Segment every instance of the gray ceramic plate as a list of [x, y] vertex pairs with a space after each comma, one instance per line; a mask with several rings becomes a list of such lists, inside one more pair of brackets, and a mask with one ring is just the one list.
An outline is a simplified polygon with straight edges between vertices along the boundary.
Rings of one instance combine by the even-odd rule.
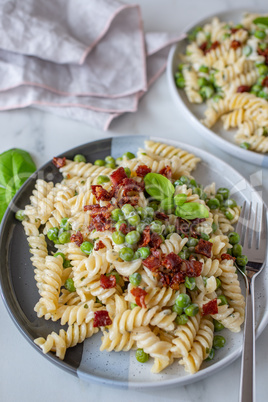
[[[172, 98], [179, 109], [182, 110], [189, 121], [202, 136], [226, 152], [248, 162], [261, 166], [266, 167], [268, 166], [268, 155], [246, 150], [239, 147], [240, 146], [234, 142], [234, 135], [237, 129], [229, 130], [224, 130], [222, 123], [219, 121], [210, 129], [204, 126], [200, 121], [204, 117], [204, 113], [207, 108], [205, 104], [193, 104], [189, 102], [184, 91], [182, 90], [178, 90], [175, 84], [174, 75], [180, 62], [179, 54], [184, 54], [188, 40], [185, 39], [172, 47], [169, 54], [167, 66], [167, 71], [168, 83]], [[244, 10], [235, 10], [222, 12], [217, 14], [217, 17], [222, 21], [238, 23], [240, 22], [244, 11], [259, 12], [265, 12], [258, 9], [250, 10], [246, 9]], [[205, 24], [210, 22], [215, 15], [212, 15], [201, 20], [186, 28], [186, 32], [192, 31], [195, 26], [202, 26]]]
[[[166, 370], [158, 375], [150, 373], [151, 362], [140, 364], [135, 360], [134, 352], [127, 353], [105, 352], [99, 352], [100, 340], [100, 333], [88, 339], [82, 344], [67, 350], [65, 361], [61, 361], [52, 353], [43, 356], [61, 368], [83, 379], [126, 388], [157, 387], [180, 385], [193, 382], [211, 374], [235, 360], [241, 354], [242, 333], [234, 334], [224, 329], [223, 334], [227, 340], [227, 346], [217, 352], [215, 359], [209, 363], [204, 363], [201, 370], [196, 375], [189, 375], [176, 362]], [[28, 244], [22, 226], [14, 217], [14, 211], [18, 208], [23, 208], [28, 202], [37, 177], [41, 177], [47, 180], [61, 181], [61, 176], [50, 160], [23, 185], [6, 212], [2, 222], [0, 236], [0, 273], [1, 293], [8, 311], [20, 331], [38, 352], [42, 353], [32, 340], [40, 336], [46, 337], [52, 330], [58, 331], [58, 324], [37, 318], [33, 309], [39, 297], [34, 278], [33, 268], [31, 264]], [[244, 200], [262, 204], [260, 196], [239, 173], [217, 158], [201, 150], [188, 145], [164, 140], [161, 142], [167, 142], [194, 153], [202, 159], [194, 175], [197, 181], [204, 185], [215, 181], [218, 186], [226, 186], [231, 189], [232, 195], [241, 206]], [[137, 152], [138, 147], [143, 147], [144, 140], [149, 138], [139, 136], [130, 136], [103, 139], [86, 144], [66, 152], [62, 156], [72, 159], [75, 154], [80, 153], [84, 154], [90, 162], [110, 154], [117, 158], [127, 151]], [[267, 284], [268, 278], [267, 269], [256, 279], [256, 320], [257, 336], [264, 328], [268, 319], [268, 288]]]

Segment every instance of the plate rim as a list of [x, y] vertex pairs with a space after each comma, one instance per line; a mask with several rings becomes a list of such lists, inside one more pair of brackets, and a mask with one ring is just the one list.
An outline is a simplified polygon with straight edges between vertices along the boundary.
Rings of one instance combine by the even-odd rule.
[[[187, 106], [180, 95], [175, 83], [173, 76], [174, 71], [173, 70], [174, 59], [176, 55], [177, 49], [181, 42], [172, 45], [168, 56], [166, 73], [167, 77], [168, 85], [172, 98], [177, 107], [182, 108], [191, 123], [196, 129], [200, 130], [200, 134], [204, 137], [209, 139], [222, 150], [227, 153], [237, 157], [242, 160], [247, 161], [259, 166], [268, 166], [268, 155], [256, 152], [257, 151], [248, 151], [229, 141], [202, 124], [198, 118]], [[185, 28], [184, 32], [189, 32], [196, 26], [205, 24], [210, 19], [214, 17], [220, 17], [226, 14], [240, 13], [241, 14], [246, 11], [240, 7], [230, 10], [232, 11], [225, 10], [215, 13], [215, 12], [197, 20], [193, 23], [188, 24]], [[266, 12], [259, 7], [254, 8], [250, 7], [246, 9], [249, 12]], [[185, 41], [186, 39], [181, 40]]]
[[[195, 382], [200, 380], [207, 375], [217, 372], [230, 364], [240, 356], [242, 351], [242, 345], [230, 355], [225, 356], [224, 358], [208, 367], [199, 371], [193, 375], [172, 379], [165, 379], [158, 382], [150, 381], [142, 382], [138, 381], [132, 382], [128, 380], [124, 381], [107, 378], [91, 373], [83, 372], [79, 372], [79, 365], [77, 368], [65, 362], [58, 359], [55, 354], [50, 352], [46, 354], [36, 345], [26, 328], [21, 326], [16, 319], [16, 315], [21, 315], [22, 308], [13, 315], [14, 308], [5, 296], [6, 292], [2, 284], [2, 268], [0, 265], [0, 290], [3, 302], [12, 320], [23, 336], [41, 355], [60, 368], [82, 379], [104, 385], [131, 389], [140, 388], [157, 388], [171, 386], [180, 386]], [[228, 167], [229, 171], [245, 181], [257, 197], [265, 205], [266, 213], [268, 213], [267, 206], [258, 193], [244, 177], [233, 167], [221, 159], [207, 151], [189, 144], [184, 143], [180, 141], [166, 139], [159, 137], [133, 134], [135, 135], [122, 135], [120, 138], [136, 137], [144, 140], [149, 140], [166, 143], [186, 150], [201, 158], [201, 161], [206, 162], [206, 158], [214, 159], [216, 162], [220, 162], [221, 166]], [[34, 172], [27, 180], [15, 195], [8, 207], [5, 213], [0, 226], [0, 244], [1, 244], [6, 221], [9, 215], [14, 213], [11, 209], [12, 203], [16, 201], [22, 194], [29, 181], [31, 181], [37, 173], [45, 169], [53, 160], [49, 160]], [[112, 140], [119, 136], [114, 135], [87, 142], [78, 146], [66, 150], [56, 157], [62, 157], [69, 153], [73, 153], [82, 147], [87, 147], [94, 143], [110, 140], [112, 145]], [[258, 338], [268, 323], [268, 310], [266, 309], [259, 323], [256, 333], [256, 338]], [[18, 304], [17, 298], [14, 303]]]

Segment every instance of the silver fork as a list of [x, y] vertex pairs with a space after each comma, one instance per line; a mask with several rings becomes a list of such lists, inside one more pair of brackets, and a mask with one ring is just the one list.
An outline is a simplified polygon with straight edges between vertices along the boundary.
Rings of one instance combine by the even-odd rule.
[[266, 251], [267, 232], [266, 211], [264, 204], [256, 203], [254, 212], [252, 202], [248, 205], [245, 201], [244, 203], [236, 230], [240, 237], [240, 242], [243, 247], [243, 252], [248, 258], [248, 262], [244, 272], [238, 268], [245, 280], [246, 286], [246, 300], [244, 330], [244, 340], [242, 358], [240, 385], [240, 402], [255, 402], [255, 320], [254, 297], [254, 283], [256, 276], [260, 273], [264, 266]]

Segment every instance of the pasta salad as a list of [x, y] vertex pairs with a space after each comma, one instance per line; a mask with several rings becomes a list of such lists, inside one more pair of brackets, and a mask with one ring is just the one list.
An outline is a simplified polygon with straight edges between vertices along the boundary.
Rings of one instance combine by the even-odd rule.
[[64, 359], [67, 349], [74, 346], [97, 333], [102, 332], [100, 350], [120, 352], [136, 348], [136, 359], [143, 364], [149, 359], [153, 360], [152, 373], [159, 373], [176, 360], [190, 373], [198, 372], [204, 359], [213, 359], [216, 350], [225, 345], [226, 339], [218, 333], [223, 327], [235, 332], [239, 332], [245, 316], [245, 303], [236, 272], [236, 265], [245, 266], [248, 260], [242, 253], [239, 236], [233, 228], [239, 217], [240, 209], [231, 197], [227, 188], [215, 188], [215, 182], [203, 188], [191, 175], [200, 160], [196, 156], [176, 147], [152, 141], [145, 141], [145, 149], [139, 149], [136, 156], [129, 151], [116, 160], [111, 156], [88, 164], [84, 155], [76, 155], [73, 160], [54, 158], [53, 162], [63, 176], [63, 181], [55, 184], [38, 179], [28, 205], [16, 214], [17, 219], [21, 220], [29, 243], [37, 288], [40, 296], [34, 309], [40, 319], [58, 321], [63, 327], [58, 333], [54, 331], [45, 338], [41, 337], [34, 340], [45, 353], [54, 352], [58, 358]]
[[200, 121], [209, 128], [221, 120], [225, 130], [231, 130], [236, 129], [234, 139], [242, 148], [264, 153], [268, 153], [268, 17], [245, 13], [240, 24], [221, 21], [216, 17], [202, 27], [197, 27], [188, 35], [189, 43], [186, 48], [186, 54], [180, 54], [182, 63], [178, 65], [178, 70], [175, 74], [175, 80], [177, 87], [184, 90], [190, 103], [206, 103], [207, 107], [204, 118]]

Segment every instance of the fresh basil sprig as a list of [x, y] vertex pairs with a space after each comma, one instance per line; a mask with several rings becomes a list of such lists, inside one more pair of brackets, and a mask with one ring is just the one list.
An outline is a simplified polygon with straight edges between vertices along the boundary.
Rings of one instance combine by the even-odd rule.
[[257, 25], [261, 25], [265, 27], [268, 27], [268, 17], [259, 17], [255, 19], [254, 18], [253, 23]]
[[23, 150], [19, 149], [11, 149], [1, 154], [0, 155], [0, 223], [9, 204], [13, 197], [22, 185], [30, 176], [36, 169], [36, 166], [29, 153]]
[[145, 188], [148, 194], [155, 198], [156, 200], [161, 201], [160, 207], [166, 212], [171, 213], [175, 210], [175, 214], [179, 217], [190, 220], [198, 218], [209, 218], [209, 212], [207, 208], [202, 204], [194, 202], [187, 202], [187, 194], [178, 194], [174, 196], [175, 189], [171, 182], [164, 176], [160, 174], [154, 173], [149, 173], [144, 177], [145, 184]]

